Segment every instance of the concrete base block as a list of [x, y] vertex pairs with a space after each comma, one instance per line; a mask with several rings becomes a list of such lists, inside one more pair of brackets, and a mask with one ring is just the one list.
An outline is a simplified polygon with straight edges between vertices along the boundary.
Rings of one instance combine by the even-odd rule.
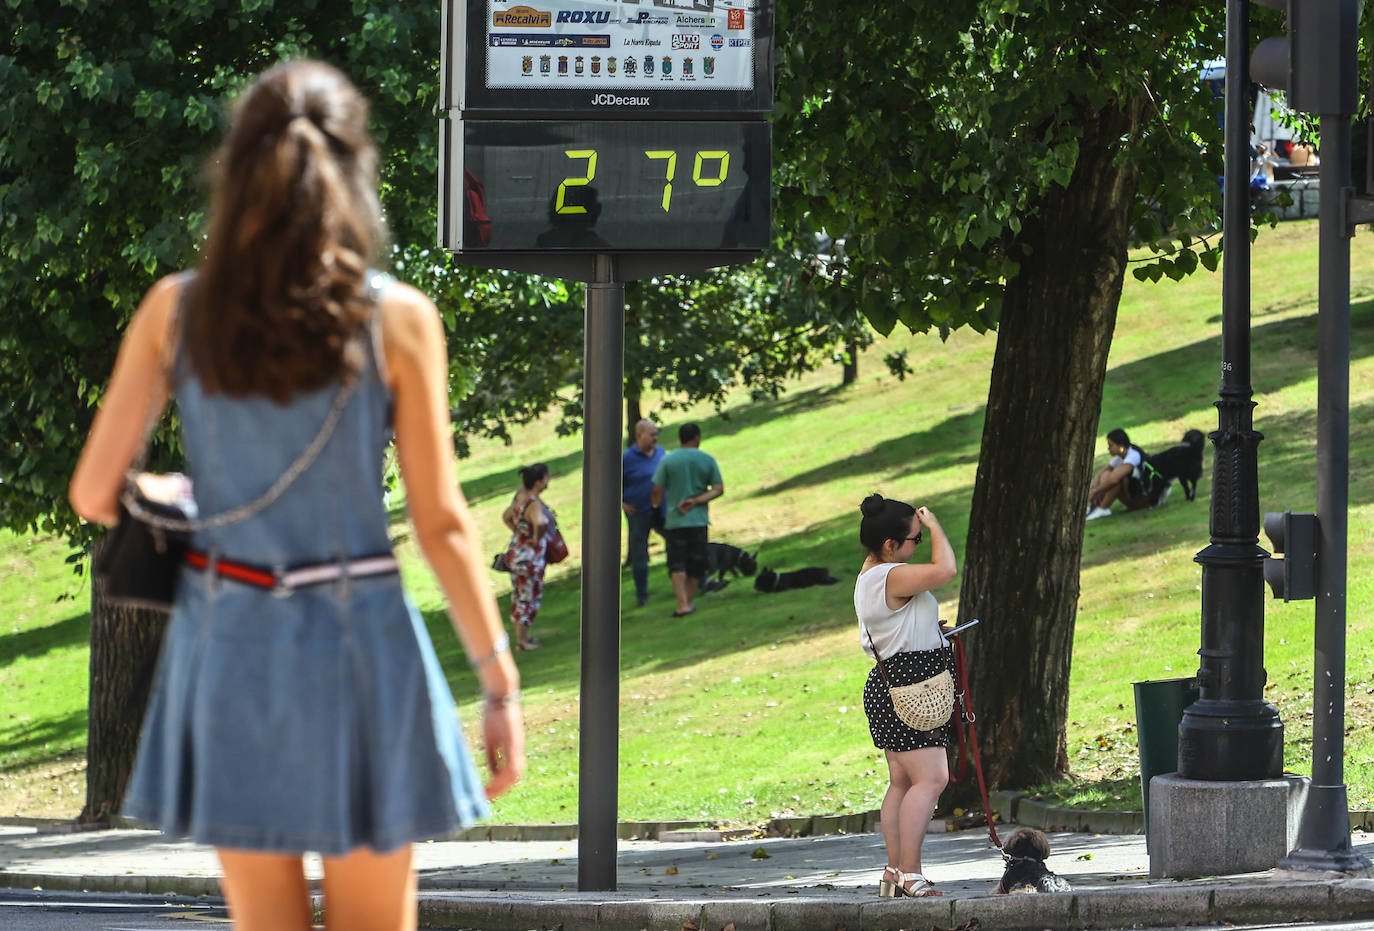
[[598, 925], [603, 928], [619, 928], [632, 927], [649, 931], [681, 931], [684, 922], [689, 922], [698, 927], [702, 927], [702, 904], [698, 901], [638, 901], [610, 902], [600, 905]]
[[1150, 783], [1150, 824], [1148, 848], [1151, 878], [1175, 878], [1244, 873], [1271, 869], [1296, 846], [1299, 823], [1309, 784], [1305, 777], [1287, 776], [1276, 779], [1238, 782], [1215, 782], [1185, 779], [1174, 773], [1154, 777]]
[[1283, 920], [1281, 916], [1299, 915], [1314, 918], [1328, 914], [1331, 898], [1331, 889], [1324, 883], [1309, 884], [1217, 886], [1213, 900], [1213, 916], [1215, 921], [1238, 925], [1252, 924], [1264, 925]]

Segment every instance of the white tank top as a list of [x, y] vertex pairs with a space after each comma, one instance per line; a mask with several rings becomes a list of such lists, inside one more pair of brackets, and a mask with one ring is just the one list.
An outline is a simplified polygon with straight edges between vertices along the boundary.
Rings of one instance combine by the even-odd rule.
[[855, 582], [854, 603], [859, 625], [859, 639], [864, 652], [872, 657], [875, 644], [882, 659], [886, 660], [896, 653], [940, 648], [944, 645], [939, 630], [938, 601], [930, 591], [918, 593], [895, 611], [887, 606], [885, 589], [889, 571], [904, 563], [881, 563], [861, 573]]

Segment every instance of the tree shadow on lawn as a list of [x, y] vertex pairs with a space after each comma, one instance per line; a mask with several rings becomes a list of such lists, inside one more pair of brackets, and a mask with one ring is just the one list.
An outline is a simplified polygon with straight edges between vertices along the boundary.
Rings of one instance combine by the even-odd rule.
[[[1101, 433], [1120, 424], [1130, 432], [1133, 423], [1177, 416], [1213, 404], [1217, 398], [1222, 350], [1220, 334], [1203, 340], [1113, 367], [1108, 374], [1108, 387], [1100, 420]], [[1317, 314], [1313, 313], [1300, 318], [1271, 321], [1251, 328], [1251, 382], [1258, 394], [1273, 393], [1316, 375], [1316, 354], [1318, 346]], [[1351, 361], [1374, 354], [1374, 299], [1351, 305]], [[1215, 414], [1209, 411], [1209, 423], [1196, 425], [1206, 433], [1216, 428]], [[1305, 360], [1305, 364], [1293, 364], [1292, 356], [1296, 354]], [[1180, 440], [1169, 436], [1168, 445]]]
[[[853, 623], [853, 581], [864, 556], [857, 538], [858, 512], [846, 503], [842, 512], [792, 535], [761, 544], [760, 565], [782, 570], [824, 565], [838, 583], [779, 593], [755, 592], [752, 577], [734, 578], [725, 590], [698, 597], [698, 612], [683, 618], [670, 617], [675, 604], [661, 555], [651, 565], [651, 600], [645, 608], [635, 607], [633, 585], [628, 570], [622, 570], [621, 675], [641, 675], [719, 661], [722, 675], [729, 675], [729, 655], [762, 646], [803, 642], [818, 634], [844, 628]], [[539, 651], [517, 654], [524, 690], [532, 696], [546, 688], [575, 689], [580, 678], [580, 573], [571, 570], [549, 582], [532, 632], [544, 642]], [[462, 700], [479, 688], [443, 610], [425, 611], [425, 620], [454, 693]], [[966, 488], [933, 499], [932, 508], [967, 511]], [[955, 583], [940, 592], [946, 598], [958, 592]], [[508, 618], [509, 599], [503, 596], [498, 604]]]
[[[71, 753], [85, 746], [87, 731], [87, 709], [83, 708], [62, 715], [25, 722], [16, 722], [0, 730], [0, 769], [6, 770], [17, 767], [45, 763]], [[47, 752], [30, 752], [46, 745], [51, 746]]]
[[36, 658], [58, 649], [88, 643], [90, 634], [91, 612], [87, 611], [55, 623], [0, 636], [0, 669], [22, 658]]
[[[757, 489], [746, 496], [752, 498], [765, 498], [784, 492], [829, 482], [837, 477], [864, 474], [874, 475], [874, 487], [899, 482], [914, 475], [960, 466], [977, 466], [986, 406], [978, 405], [975, 409], [953, 416], [926, 430], [889, 438], [865, 450], [800, 473], [773, 485]], [[881, 470], [888, 472], [883, 477], [876, 477]], [[963, 503], [967, 508], [967, 495]]]
[[[721, 412], [695, 421], [702, 429], [704, 447], [708, 448], [712, 440], [729, 436], [774, 420], [840, 403], [845, 399], [845, 389], [841, 387], [822, 387], [788, 395], [778, 399], [756, 401], [731, 411]], [[478, 503], [493, 497], [513, 494], [519, 482], [518, 469], [530, 462], [516, 462], [513, 454], [510, 467], [475, 476], [464, 474], [463, 460], [459, 460], [459, 476], [465, 497], [470, 503]], [[546, 461], [553, 481], [580, 475], [583, 467], [583, 455], [580, 449]], [[668, 451], [678, 448], [676, 428], [688, 421], [684, 416], [662, 423], [661, 445]], [[390, 519], [399, 520], [405, 517], [404, 505], [391, 508]]]

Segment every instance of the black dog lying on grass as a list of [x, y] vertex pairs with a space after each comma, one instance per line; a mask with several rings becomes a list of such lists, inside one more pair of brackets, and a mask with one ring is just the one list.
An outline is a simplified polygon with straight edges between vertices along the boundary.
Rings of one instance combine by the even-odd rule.
[[1195, 500], [1196, 486], [1202, 471], [1205, 436], [1200, 430], [1191, 429], [1185, 432], [1181, 443], [1146, 458], [1143, 467], [1150, 506], [1160, 506], [1167, 498], [1173, 481], [1177, 480], [1184, 491], [1188, 501]]
[[1037, 829], [1020, 828], [1007, 838], [1002, 851], [1006, 866], [1003, 876], [995, 892], [999, 894], [1012, 893], [1043, 893], [1072, 891], [1071, 884], [1048, 869], [1044, 862], [1050, 854], [1050, 846], [1046, 835]]
[[770, 593], [803, 588], [819, 585], [829, 585], [837, 583], [839, 580], [830, 575], [829, 571], [822, 567], [809, 567], [798, 570], [782, 572], [776, 572], [767, 568], [760, 571], [753, 585], [757, 591]]

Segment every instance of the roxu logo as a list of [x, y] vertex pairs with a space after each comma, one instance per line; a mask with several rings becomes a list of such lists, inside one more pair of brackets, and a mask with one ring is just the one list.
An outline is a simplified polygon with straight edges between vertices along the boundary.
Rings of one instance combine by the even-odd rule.
[[561, 11], [557, 13], [556, 23], [608, 23], [610, 19], [610, 11]]

